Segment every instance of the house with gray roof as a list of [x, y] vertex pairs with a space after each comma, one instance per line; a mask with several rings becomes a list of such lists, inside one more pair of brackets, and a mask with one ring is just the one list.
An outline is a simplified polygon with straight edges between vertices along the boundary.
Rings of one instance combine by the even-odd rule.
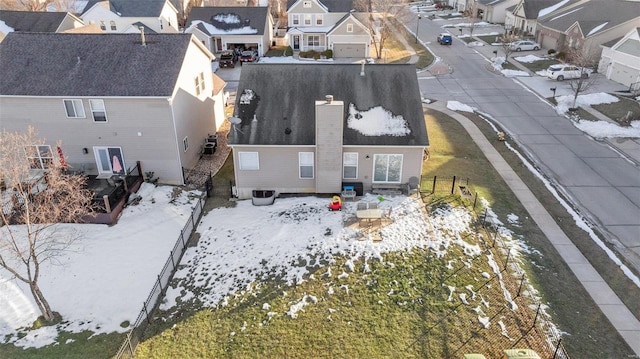
[[368, 14], [355, 12], [355, 4], [350, 0], [289, 0], [287, 11], [288, 27], [286, 35], [286, 43], [296, 51], [308, 51], [312, 50], [320, 52], [332, 49], [333, 57], [340, 58], [370, 58], [372, 35], [367, 25], [367, 18]]
[[16, 31], [19, 32], [39, 32], [58, 33], [83, 26], [83, 21], [72, 14], [65, 12], [46, 12], [24, 11], [10, 11], [0, 10], [0, 43], [8, 33]]
[[178, 16], [179, 12], [169, 0], [89, 0], [80, 16], [86, 24], [96, 24], [104, 31], [110, 33], [135, 33], [139, 32], [139, 23], [148, 28], [144, 32], [149, 33], [149, 28], [152, 32], [159, 33], [179, 33]]
[[419, 89], [414, 66], [407, 64], [291, 64], [256, 63], [243, 66], [237, 92], [234, 116], [229, 119], [231, 126], [228, 142], [233, 151], [236, 195], [240, 198], [251, 198], [254, 190], [274, 191], [279, 194], [288, 193], [340, 193], [345, 183], [357, 184], [361, 190], [371, 190], [374, 185], [397, 185], [408, 182], [411, 177], [420, 178], [424, 151], [429, 144]]
[[519, 0], [478, 0], [477, 5], [478, 17], [484, 21], [492, 23], [498, 23], [503, 24], [505, 23], [506, 13], [507, 8], [515, 5]]
[[606, 76], [606, 78], [627, 86], [632, 93], [640, 93], [640, 26], [631, 30], [622, 37], [608, 42], [601, 45], [602, 49], [602, 53], [598, 67], [598, 71]]
[[560, 51], [565, 51], [569, 48], [580, 48], [584, 57], [598, 58], [601, 52], [601, 45], [614, 39], [620, 38], [640, 25], [640, 2], [633, 0], [582, 0], [561, 8], [538, 19], [538, 29], [537, 40], [543, 47]]
[[162, 184], [184, 184], [183, 170], [193, 168], [201, 156], [209, 134], [215, 134], [223, 119], [217, 117], [216, 112], [223, 113], [224, 100], [220, 88], [225, 86], [223, 81], [216, 81], [211, 64], [214, 57], [199, 41], [189, 34], [69, 34], [12, 32], [6, 37], [0, 48], [0, 125], [3, 130], [24, 132], [31, 124], [51, 147], [59, 140], [67, 162], [73, 169], [83, 169], [86, 174], [106, 178], [131, 168], [139, 161], [144, 171], [154, 172]]
[[269, 49], [272, 43], [274, 22], [268, 7], [194, 7], [190, 12], [185, 32], [194, 34], [211, 52], [216, 53], [226, 50], [235, 50], [252, 49], [257, 50], [259, 56], [263, 56]]
[[515, 6], [507, 8], [505, 19], [505, 25], [511, 33], [516, 35], [531, 36], [535, 36], [537, 29], [537, 24], [538, 18], [542, 17], [558, 9], [581, 0], [520, 0]]

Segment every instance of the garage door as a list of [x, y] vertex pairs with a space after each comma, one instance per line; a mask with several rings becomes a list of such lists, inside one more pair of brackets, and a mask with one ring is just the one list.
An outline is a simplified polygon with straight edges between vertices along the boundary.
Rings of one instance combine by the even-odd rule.
[[333, 49], [333, 56], [337, 58], [343, 58], [347, 57], [356, 58], [365, 58], [366, 56], [365, 52], [366, 48], [366, 44], [334, 44]]
[[638, 70], [635, 70], [630, 67], [623, 65], [619, 63], [614, 63], [611, 72], [610, 79], [626, 86], [630, 86], [634, 79], [638, 77]]

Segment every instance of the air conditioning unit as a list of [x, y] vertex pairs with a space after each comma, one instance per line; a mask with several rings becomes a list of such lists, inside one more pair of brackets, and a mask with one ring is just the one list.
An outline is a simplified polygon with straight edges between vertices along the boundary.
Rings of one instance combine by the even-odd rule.
[[205, 154], [214, 154], [217, 147], [217, 139], [215, 135], [208, 135], [208, 136], [205, 140], [205, 142], [203, 152]]

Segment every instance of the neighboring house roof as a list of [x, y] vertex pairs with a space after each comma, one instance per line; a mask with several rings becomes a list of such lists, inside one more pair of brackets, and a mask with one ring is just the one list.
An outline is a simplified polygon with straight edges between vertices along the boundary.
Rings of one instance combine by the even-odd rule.
[[184, 31], [187, 32], [191, 28], [196, 27], [200, 30], [209, 35], [228, 35], [245, 34], [264, 35], [266, 24], [269, 14], [268, 7], [193, 7], [188, 18], [187, 23], [190, 27]]
[[42, 12], [20, 11], [8, 11], [0, 10], [0, 21], [4, 21], [6, 25], [14, 29], [14, 31], [29, 32], [56, 32], [64, 20], [68, 13], [64, 12]]
[[[354, 1], [350, 0], [317, 0], [317, 2], [325, 6], [329, 12], [345, 13], [350, 11], [355, 8]], [[304, 0], [287, 0], [287, 9], [289, 9], [296, 3]]]
[[[615, 39], [607, 42], [601, 45], [601, 46], [609, 48], [615, 48], [615, 50], [635, 57], [640, 57], [640, 39], [640, 26], [630, 31], [624, 36]], [[637, 39], [633, 37], [633, 32], [636, 32]]]
[[224, 80], [214, 73], [212, 76], [214, 89], [213, 90], [213, 94], [216, 95], [225, 88], [226, 84], [227, 84]]
[[539, 19], [538, 23], [543, 26], [561, 32], [565, 32], [571, 28], [574, 24], [578, 24], [585, 38], [618, 26], [635, 18], [640, 18], [640, 3], [636, 1], [618, 0], [590, 0], [581, 2], [563, 8]]
[[543, 16], [548, 13], [560, 7], [572, 2], [579, 1], [577, 0], [523, 0], [522, 5], [526, 20], [527, 19], [536, 19], [540, 16]]
[[75, 28], [63, 31], [65, 33], [81, 33], [90, 34], [90, 33], [94, 34], [105, 33], [100, 27], [100, 26], [94, 23], [90, 23], [90, 24]]
[[[229, 142], [238, 145], [315, 145], [315, 101], [324, 101], [326, 95], [332, 95], [335, 101], [344, 101], [344, 122], [343, 145], [400, 146], [428, 146], [428, 140], [417, 79], [414, 66], [409, 64], [364, 64], [364, 76], [360, 75], [363, 64], [262, 64], [258, 63], [243, 66], [237, 91], [236, 116], [243, 120], [238, 131], [232, 131]], [[364, 114], [368, 111], [405, 125], [409, 134], [399, 135], [367, 135], [352, 128], [347, 124], [350, 110]], [[258, 123], [253, 125], [254, 114]]]
[[145, 34], [153, 34], [158, 33], [143, 23], [141, 22], [136, 22], [132, 24], [131, 25], [131, 26], [139, 30], [140, 27], [143, 27]]
[[140, 34], [92, 34], [24, 33], [12, 32], [5, 38], [0, 48], [0, 95], [19, 96], [147, 96], [170, 97], [176, 85], [178, 75], [182, 67], [187, 48], [192, 40], [192, 34], [154, 34], [146, 35], [146, 45], [142, 46]]
[[484, 5], [489, 6], [494, 6], [504, 2], [508, 0], [478, 0], [478, 2]]
[[121, 17], [159, 17], [167, 0], [93, 0], [89, 0], [83, 12], [84, 13], [90, 9], [95, 5], [102, 2], [108, 4], [108, 9], [114, 13]]

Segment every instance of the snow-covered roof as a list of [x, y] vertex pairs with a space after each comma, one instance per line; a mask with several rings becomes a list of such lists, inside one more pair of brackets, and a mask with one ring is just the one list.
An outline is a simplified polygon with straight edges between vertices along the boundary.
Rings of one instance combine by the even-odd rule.
[[190, 32], [197, 27], [209, 35], [240, 35], [244, 34], [251, 35], [264, 35], [269, 15], [267, 7], [194, 7], [191, 12], [187, 21], [188, 26], [184, 32]]

